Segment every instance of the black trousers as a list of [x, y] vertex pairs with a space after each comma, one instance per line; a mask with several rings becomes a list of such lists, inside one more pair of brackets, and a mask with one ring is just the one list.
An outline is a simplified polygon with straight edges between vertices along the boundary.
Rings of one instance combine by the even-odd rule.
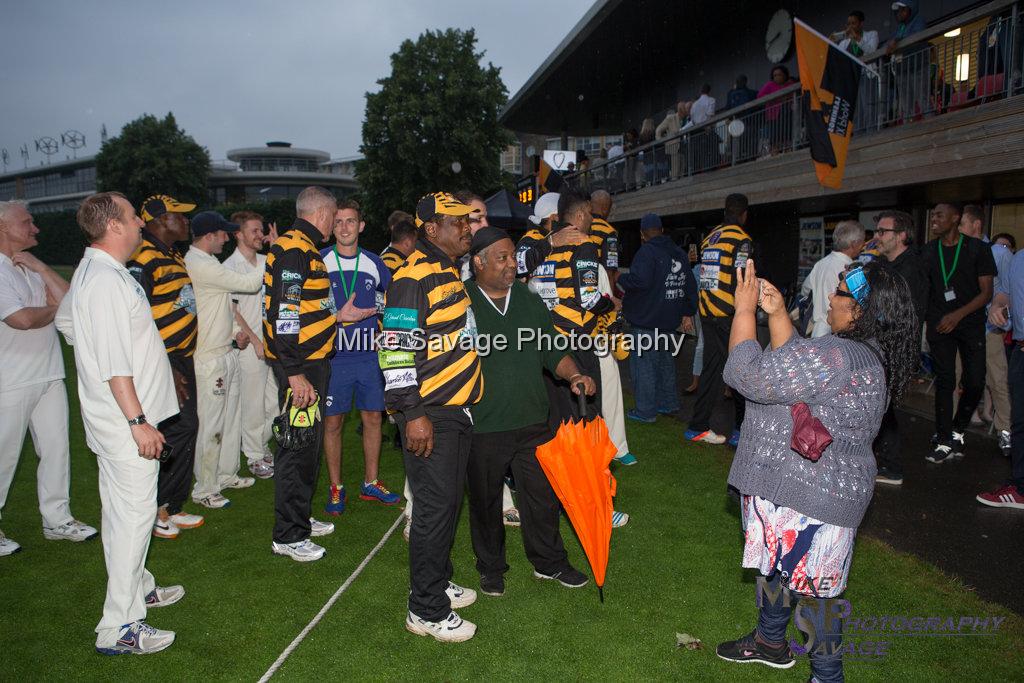
[[[311, 503], [319, 468], [324, 427], [322, 417], [314, 424], [315, 435], [311, 443], [301, 448], [287, 449], [279, 447], [274, 459], [275, 517], [273, 540], [279, 543], [293, 543], [310, 538]], [[330, 373], [330, 364], [326, 359], [305, 363], [301, 371], [317, 392], [321, 401], [319, 410], [323, 410]], [[272, 362], [272, 368], [279, 385], [279, 406], [284, 407], [286, 393], [289, 388], [288, 374], [279, 363]]]
[[[728, 357], [728, 345], [732, 319], [700, 316], [704, 342], [703, 367], [694, 406], [693, 415], [689, 423], [689, 430], [703, 432], [710, 429], [710, 420], [713, 410], [721, 396], [724, 386], [722, 374]], [[732, 390], [735, 419], [734, 429], [740, 429], [745, 411], [745, 400], [739, 391]]]
[[476, 568], [482, 576], [502, 574], [509, 568], [506, 562], [505, 529], [502, 516], [502, 491], [505, 472], [511, 468], [516, 484], [518, 509], [520, 513], [522, 537], [527, 557], [537, 571], [549, 575], [568, 569], [569, 564], [560, 533], [560, 504], [536, 457], [536, 448], [551, 439], [552, 433], [547, 422], [509, 431], [473, 434], [468, 469], [471, 538], [477, 559]]
[[185, 378], [188, 397], [180, 409], [179, 414], [163, 421], [158, 425], [158, 429], [164, 436], [167, 444], [171, 449], [171, 455], [166, 461], [161, 463], [158, 478], [157, 496], [158, 506], [166, 507], [169, 514], [173, 515], [181, 512], [183, 503], [188, 495], [193, 476], [196, 441], [198, 432], [197, 393], [193, 357], [171, 352], [168, 356], [172, 369], [182, 374]]
[[552, 423], [556, 428], [558, 423], [571, 419], [594, 418], [601, 415], [601, 380], [600, 361], [596, 354], [592, 351], [577, 350], [570, 353], [578, 367], [580, 372], [592, 378], [597, 388], [595, 395], [586, 397], [586, 411], [584, 415], [580, 413], [577, 395], [573, 393], [567, 381], [551, 377], [545, 372], [546, 381], [553, 383], [554, 390], [549, 389], [549, 398], [553, 397], [557, 400], [552, 406]]
[[879, 431], [875, 441], [874, 446], [878, 468], [887, 470], [890, 474], [902, 476], [903, 472], [902, 461], [900, 453], [901, 447], [898, 421], [895, 409], [891, 403], [883, 417]]
[[[936, 376], [935, 387], [935, 418], [937, 435], [940, 443], [949, 444], [952, 438], [952, 431], [964, 432], [983, 395], [986, 376], [986, 346], [983, 324], [969, 327], [962, 326], [947, 334], [937, 334], [929, 327], [927, 337], [931, 352]], [[961, 381], [963, 389], [955, 415], [953, 409], [956, 380], [956, 353], [960, 354], [962, 369]]]
[[[447, 617], [452, 609], [445, 591], [453, 573], [450, 557], [460, 508], [464, 492], [472, 435], [472, 421], [467, 408], [457, 407], [427, 407], [426, 414], [433, 426], [433, 450], [428, 457], [418, 456], [403, 447], [404, 463], [414, 502], [409, 541], [409, 557], [410, 579], [409, 612], [427, 621], [440, 621]], [[396, 420], [404, 437], [407, 421], [401, 413], [396, 413]], [[403, 437], [403, 446], [409, 442]]]

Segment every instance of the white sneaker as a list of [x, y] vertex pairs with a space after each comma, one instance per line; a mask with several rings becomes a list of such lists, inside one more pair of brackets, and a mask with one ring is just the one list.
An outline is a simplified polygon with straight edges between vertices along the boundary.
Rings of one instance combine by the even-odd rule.
[[204, 516], [184, 512], [180, 512], [169, 517], [169, 520], [175, 524], [180, 529], [193, 529], [202, 526], [205, 521]]
[[626, 513], [618, 511], [612, 511], [612, 528], [619, 528], [624, 526], [628, 523], [629, 519], [629, 515]]
[[475, 602], [477, 598], [476, 590], [459, 586], [449, 581], [448, 586], [445, 592], [449, 599], [453, 609], [467, 607]]
[[452, 610], [446, 619], [438, 622], [428, 622], [416, 616], [411, 612], [407, 613], [406, 628], [409, 632], [423, 636], [431, 636], [441, 642], [463, 642], [472, 638], [476, 631], [476, 625], [460, 617]]
[[176, 539], [179, 533], [179, 529], [170, 517], [165, 520], [161, 520], [158, 515], [154, 523], [153, 530], [153, 536], [158, 538], [167, 539]]
[[184, 588], [180, 585], [174, 585], [165, 587], [155, 587], [145, 598], [145, 603], [147, 608], [162, 607], [173, 604], [181, 600], [185, 594]]
[[0, 557], [10, 555], [20, 551], [21, 545], [12, 540], [7, 538], [4, 533], [0, 530]]
[[321, 522], [311, 517], [310, 519], [311, 529], [311, 536], [316, 537], [325, 536], [333, 533], [335, 529], [335, 524], [328, 522]]
[[98, 533], [96, 529], [77, 520], [73, 519], [55, 528], [43, 527], [43, 534], [45, 539], [52, 540], [68, 540], [74, 542], [81, 542], [96, 537]]
[[248, 466], [251, 473], [258, 479], [265, 479], [272, 478], [274, 474], [274, 470], [273, 466], [262, 459], [256, 461], [250, 462]]
[[157, 629], [142, 621], [138, 621], [124, 625], [117, 640], [112, 646], [106, 647], [96, 646], [96, 651], [101, 654], [108, 655], [137, 654], [152, 654], [168, 648], [175, 640], [175, 632]]
[[322, 547], [306, 539], [302, 541], [287, 544], [275, 542], [272, 542], [272, 552], [275, 554], [290, 557], [294, 560], [300, 562], [312, 562], [320, 559], [326, 554], [326, 550]]
[[229, 507], [231, 503], [229, 499], [225, 498], [221, 493], [214, 493], [201, 498], [192, 497], [193, 502], [211, 509], [221, 509]]
[[235, 489], [243, 489], [251, 487], [255, 484], [255, 479], [252, 477], [242, 477], [237, 476], [222, 485], [222, 488]]

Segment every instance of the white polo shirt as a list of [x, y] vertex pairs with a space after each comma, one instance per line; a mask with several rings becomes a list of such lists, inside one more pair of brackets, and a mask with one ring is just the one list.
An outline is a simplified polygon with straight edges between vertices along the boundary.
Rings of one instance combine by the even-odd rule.
[[0, 253], [0, 360], [0, 391], [9, 391], [34, 384], [63, 379], [65, 375], [58, 337], [53, 323], [37, 329], [19, 330], [9, 326], [2, 320], [24, 308], [43, 307], [47, 305], [45, 285], [41, 275], [14, 264], [7, 255]]
[[[264, 296], [262, 288], [251, 294], [235, 293], [230, 299], [237, 301], [238, 309], [242, 317], [253, 332], [262, 336], [263, 326], [263, 314]], [[222, 264], [230, 270], [242, 274], [259, 273], [261, 280], [265, 272], [266, 255], [255, 253], [256, 265], [251, 264], [237, 248]]]
[[81, 407], [88, 447], [98, 454], [117, 459], [138, 458], [138, 452], [125, 417], [115, 400], [109, 384], [111, 377], [131, 376], [143, 411], [149, 423], [155, 425], [179, 412], [170, 363], [144, 291], [124, 266], [103, 250], [87, 248], [58, 311], [56, 325], [74, 347]]
[[195, 292], [197, 311], [198, 332], [195, 359], [201, 361], [216, 358], [231, 351], [233, 316], [231, 305], [232, 292], [253, 293], [261, 289], [263, 281], [262, 271], [242, 274], [227, 268], [214, 256], [192, 246], [185, 256], [185, 264]]

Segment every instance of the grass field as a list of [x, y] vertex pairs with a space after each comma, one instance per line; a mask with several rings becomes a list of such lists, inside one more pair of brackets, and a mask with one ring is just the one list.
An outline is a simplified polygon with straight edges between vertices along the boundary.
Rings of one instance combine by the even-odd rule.
[[[714, 656], [714, 644], [747, 633], [755, 621], [753, 574], [739, 567], [741, 544], [737, 507], [724, 491], [731, 450], [680, 444], [681, 424], [662, 418], [657, 425], [629, 425], [630, 444], [641, 463], [615, 472], [620, 484], [616, 507], [633, 515], [629, 525], [614, 532], [604, 605], [593, 586], [574, 591], [532, 579], [516, 530], [509, 530], [509, 571], [505, 597], [481, 599], [460, 613], [480, 626], [476, 638], [461, 645], [445, 645], [407, 633], [403, 627], [407, 589], [407, 546], [397, 532], [277, 674], [284, 680], [780, 680], [806, 680], [810, 672], [806, 657], [788, 672], [729, 664]], [[329, 552], [324, 560], [306, 566], [270, 554], [272, 482], [260, 480], [253, 489], [232, 492], [230, 509], [208, 512], [206, 525], [171, 541], [153, 540], [148, 565], [161, 584], [183, 583], [188, 593], [181, 603], [149, 613], [150, 624], [177, 631], [178, 641], [167, 652], [147, 657], [102, 658], [93, 651], [94, 627], [100, 615], [106, 577], [99, 540], [78, 545], [42, 539], [35, 495], [35, 453], [27, 443], [2, 522], [3, 531], [23, 545], [23, 552], [0, 560], [0, 648], [4, 680], [126, 680], [181, 681], [257, 680], [335, 591], [395, 520], [400, 511], [352, 499], [334, 534], [321, 540]], [[960, 617], [1007, 617], [995, 634], [922, 637], [857, 636], [852, 642], [887, 640], [888, 655], [870, 660], [846, 661], [849, 680], [1018, 680], [1024, 667], [1022, 619], [1003, 609], [983, 602], [932, 567], [865, 537], [859, 538], [848, 593], [855, 616]], [[72, 508], [78, 519], [99, 526], [96, 461], [85, 446], [73, 378], [73, 358], [66, 352], [72, 416]], [[455, 581], [477, 588], [465, 510], [454, 551]], [[363, 473], [353, 419], [347, 421], [345, 438], [350, 483]], [[399, 453], [385, 446], [381, 478], [400, 491], [403, 478]], [[562, 530], [574, 563], [590, 572], [568, 524]], [[677, 631], [700, 638], [706, 647], [695, 651], [675, 648]], [[322, 470], [314, 510], [325, 503], [326, 473]]]

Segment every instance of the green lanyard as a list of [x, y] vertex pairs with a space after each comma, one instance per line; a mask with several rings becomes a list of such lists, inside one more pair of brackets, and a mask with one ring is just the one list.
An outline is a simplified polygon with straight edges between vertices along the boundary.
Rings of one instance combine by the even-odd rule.
[[342, 285], [345, 301], [347, 302], [354, 290], [358, 275], [359, 262], [361, 255], [361, 249], [357, 248], [355, 267], [350, 284], [347, 283], [341, 266], [339, 255], [336, 244], [333, 250], [338, 270], [339, 278]]
[[949, 286], [949, 282], [956, 270], [959, 256], [963, 241], [963, 236], [962, 233], [959, 237], [951, 270], [947, 273], [945, 263], [943, 246], [941, 240], [938, 241], [938, 246], [941, 270], [944, 282], [944, 286], [947, 290]]

